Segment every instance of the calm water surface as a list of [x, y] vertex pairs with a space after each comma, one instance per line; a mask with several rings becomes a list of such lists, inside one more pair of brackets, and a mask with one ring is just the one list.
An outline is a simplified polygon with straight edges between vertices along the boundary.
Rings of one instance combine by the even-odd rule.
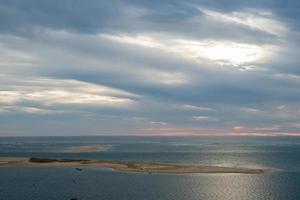
[[[30, 156], [97, 159], [134, 161], [194, 164], [211, 164], [225, 166], [252, 166], [273, 168], [279, 170], [273, 173], [254, 175], [232, 174], [205, 174], [171, 175], [124, 173], [116, 172], [106, 169], [85, 169], [79, 172], [71, 168], [0, 168], [0, 200], [20, 200], [49, 199], [68, 200], [74, 198], [85, 200], [109, 199], [116, 200], [170, 199], [175, 200], [196, 199], [211, 200], [266, 199], [275, 200], [279, 199], [300, 200], [300, 138], [294, 137], [158, 137], [50, 137], [46, 138], [28, 137], [26, 138], [0, 138], [0, 156]], [[81, 153], [74, 153], [67, 151], [69, 147], [99, 144], [111, 148], [105, 152]]]

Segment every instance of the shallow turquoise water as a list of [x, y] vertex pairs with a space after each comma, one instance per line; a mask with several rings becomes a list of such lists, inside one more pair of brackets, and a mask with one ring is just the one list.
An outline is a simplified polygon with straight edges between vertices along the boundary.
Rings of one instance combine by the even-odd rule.
[[[254, 175], [230, 174], [205, 174], [171, 175], [123, 173], [100, 169], [85, 169], [79, 172], [71, 168], [52, 168], [36, 169], [0, 168], [0, 199], [6, 200], [39, 199], [69, 199], [73, 198], [89, 200], [102, 199], [120, 199], [124, 200], [145, 199], [172, 199], [176, 200], [193, 199], [211, 200], [216, 199], [228, 200], [243, 199], [264, 199], [277, 200], [281, 199], [296, 200], [300, 199], [300, 138], [294, 137], [254, 137], [250, 138], [240, 137], [179, 137], [102, 137], [53, 137], [49, 138], [0, 138], [0, 156], [31, 156], [77, 158], [89, 158], [113, 160], [126, 160], [152, 162], [207, 164], [230, 166], [257, 166], [281, 169], [273, 173]], [[108, 152], [85, 153], [72, 153], [65, 151], [69, 146], [101, 144], [112, 148]]]

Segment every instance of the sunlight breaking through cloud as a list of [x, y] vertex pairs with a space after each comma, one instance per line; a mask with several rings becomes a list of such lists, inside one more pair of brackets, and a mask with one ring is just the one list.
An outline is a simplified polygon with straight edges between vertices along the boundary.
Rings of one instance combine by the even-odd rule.
[[[245, 69], [252, 69], [254, 64], [260, 62], [268, 56], [271, 49], [276, 48], [269, 45], [260, 45], [241, 43], [236, 42], [232, 41], [212, 40], [187, 40], [175, 38], [167, 39], [156, 38], [148, 36], [138, 35], [139, 36], [119, 35], [103, 35], [99, 36], [117, 42], [149, 48], [152, 48], [167, 52], [176, 54], [178, 56], [184, 57], [195, 61], [200, 63], [204, 63], [208, 60], [216, 64], [224, 66], [242, 67]], [[244, 68], [248, 66], [249, 64], [250, 68]]]

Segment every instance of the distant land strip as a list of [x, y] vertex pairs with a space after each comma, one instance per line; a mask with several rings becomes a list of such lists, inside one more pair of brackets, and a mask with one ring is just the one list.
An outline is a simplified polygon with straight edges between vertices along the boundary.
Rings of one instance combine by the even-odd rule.
[[0, 167], [73, 167], [80, 171], [84, 168], [109, 168], [116, 171], [127, 172], [151, 173], [174, 174], [199, 173], [228, 173], [251, 174], [260, 174], [264, 173], [271, 172], [271, 169], [263, 168], [257, 168], [235, 167], [212, 166], [204, 165], [182, 165], [174, 164], [152, 163], [135, 162], [115, 161], [98, 160], [78, 159], [68, 159], [46, 158], [40, 158], [12, 157], [0, 157]]

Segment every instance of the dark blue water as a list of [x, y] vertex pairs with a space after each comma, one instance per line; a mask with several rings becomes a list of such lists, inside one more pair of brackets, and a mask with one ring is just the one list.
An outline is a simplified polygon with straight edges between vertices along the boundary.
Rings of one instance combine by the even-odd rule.
[[[171, 175], [123, 173], [102, 169], [85, 169], [79, 172], [71, 168], [0, 168], [0, 200], [45, 199], [68, 199], [75, 198], [85, 200], [110, 199], [132, 200], [137, 199], [141, 200], [146, 199], [172, 199], [176, 200], [193, 199], [211, 200], [216, 199], [228, 200], [243, 199], [266, 199], [275, 200], [283, 199], [300, 200], [300, 138], [294, 137], [50, 137], [48, 138], [0, 138], [0, 156], [30, 156], [76, 158], [84, 158], [154, 162], [194, 164], [211, 164], [225, 166], [254, 166], [278, 169], [275, 173], [254, 175], [232, 174], [205, 174]], [[79, 153], [73, 153], [65, 150], [69, 147], [100, 144], [111, 148], [105, 152]]]

